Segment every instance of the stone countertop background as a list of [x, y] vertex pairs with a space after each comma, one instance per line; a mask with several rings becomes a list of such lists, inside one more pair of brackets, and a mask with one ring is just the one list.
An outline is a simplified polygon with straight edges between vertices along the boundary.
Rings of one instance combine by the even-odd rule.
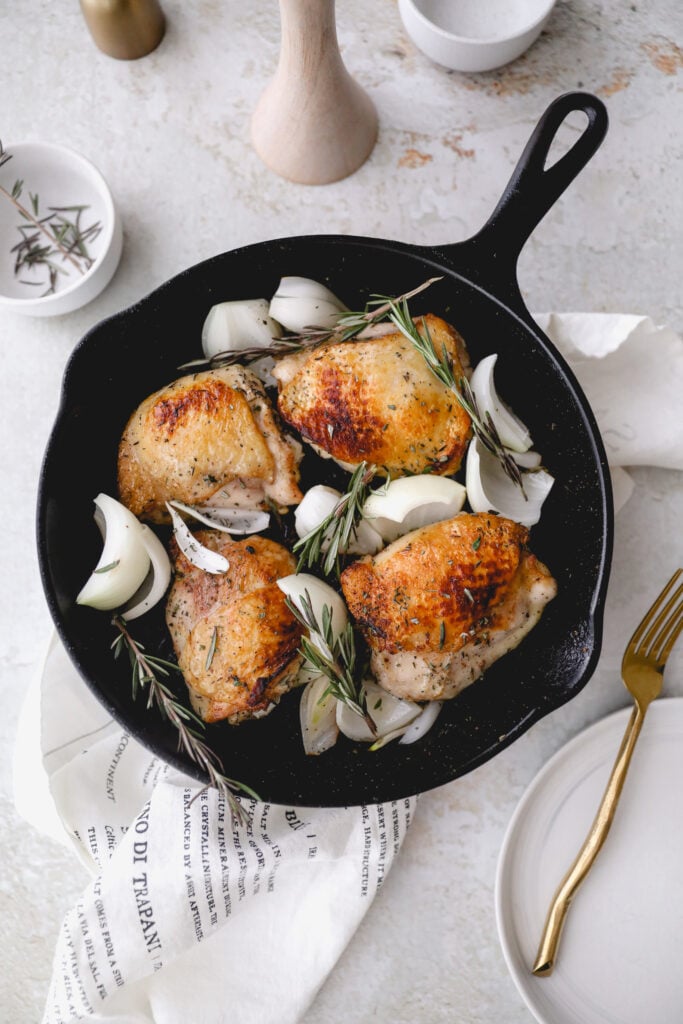
[[[337, 4], [338, 32], [346, 64], [371, 95], [380, 113], [380, 138], [372, 157], [353, 177], [323, 188], [294, 186], [265, 170], [249, 145], [249, 117], [278, 60], [279, 20], [275, 0], [163, 0], [169, 30], [158, 51], [138, 62], [116, 62], [96, 51], [75, 2], [36, 0], [29, 6], [0, 4], [0, 136], [5, 144], [38, 139], [66, 143], [90, 158], [107, 177], [124, 221], [123, 261], [110, 287], [90, 305], [68, 316], [39, 321], [0, 311], [0, 357], [7, 390], [0, 408], [3, 441], [1, 634], [0, 809], [0, 964], [0, 1016], [10, 1024], [32, 1024], [40, 1019], [60, 919], [87, 881], [74, 857], [18, 820], [12, 805], [11, 756], [21, 698], [39, 667], [51, 626], [38, 575], [34, 536], [34, 508], [41, 457], [58, 403], [62, 370], [75, 343], [91, 325], [134, 301], [177, 272], [220, 251], [281, 235], [342, 232], [431, 244], [460, 241], [476, 231], [491, 212], [541, 111], [560, 92], [578, 88], [596, 92], [608, 104], [611, 126], [604, 146], [526, 245], [518, 267], [521, 287], [530, 309], [640, 312], [683, 329], [681, 301], [683, 10], [677, 0], [625, 3], [620, 0], [560, 0], [542, 37], [524, 57], [500, 71], [466, 76], [436, 67], [417, 51], [403, 31], [394, 0], [346, 0]], [[538, 724], [513, 746], [466, 778], [423, 796], [401, 857], [344, 956], [305, 1017], [305, 1024], [333, 1024], [341, 1007], [352, 1021], [529, 1024], [532, 1018], [509, 978], [497, 939], [493, 903], [496, 862], [505, 829], [520, 795], [549, 756], [586, 725], [628, 702], [617, 672], [626, 635], [616, 620], [633, 626], [681, 557], [682, 475], [643, 468], [634, 472], [636, 491], [617, 519], [614, 568], [608, 598], [604, 652], [596, 675], [576, 699]], [[678, 650], [667, 674], [666, 693], [683, 695], [683, 654]]]

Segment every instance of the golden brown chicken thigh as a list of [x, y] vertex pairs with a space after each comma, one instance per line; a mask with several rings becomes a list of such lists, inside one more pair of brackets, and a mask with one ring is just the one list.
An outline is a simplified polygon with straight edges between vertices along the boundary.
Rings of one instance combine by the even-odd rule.
[[546, 603], [556, 595], [556, 583], [547, 568], [526, 548], [528, 529], [512, 521], [490, 514], [461, 513], [452, 519], [413, 531], [397, 540], [374, 557], [367, 556], [350, 565], [341, 576], [342, 587], [349, 609], [371, 647], [371, 668], [378, 683], [395, 696], [419, 701], [449, 699], [480, 676], [493, 662], [518, 645], [538, 621]]
[[298, 484], [298, 464], [302, 452], [297, 442], [282, 433], [260, 380], [249, 369], [233, 366], [183, 377], [146, 398], [130, 418], [119, 445], [118, 480], [121, 500], [136, 516], [156, 522], [167, 521], [165, 501], [178, 500], [193, 505], [208, 502], [219, 493], [223, 504], [256, 507], [267, 497], [282, 505], [298, 504], [302, 497]]
[[229, 570], [221, 575], [210, 574], [191, 565], [174, 546], [175, 578], [167, 600], [166, 619], [180, 667], [189, 690], [192, 704], [205, 721], [213, 722], [225, 719], [234, 724], [269, 710], [296, 682], [301, 660], [298, 650], [302, 631], [296, 619], [286, 606], [285, 597], [275, 581], [294, 572], [295, 560], [285, 548], [271, 540], [256, 535], [237, 542], [219, 531], [203, 530], [195, 534], [198, 542], [227, 557]]
[[[350, 468], [366, 460], [394, 476], [429, 471], [448, 475], [458, 470], [470, 436], [470, 420], [447, 387], [430, 372], [420, 352], [398, 331], [377, 338], [330, 344], [279, 359], [273, 372], [281, 387], [277, 405], [284, 420], [323, 453]], [[456, 380], [469, 369], [464, 342], [448, 323], [430, 314], [415, 321], [421, 333], [427, 326], [438, 354], [445, 348], [453, 359]]]

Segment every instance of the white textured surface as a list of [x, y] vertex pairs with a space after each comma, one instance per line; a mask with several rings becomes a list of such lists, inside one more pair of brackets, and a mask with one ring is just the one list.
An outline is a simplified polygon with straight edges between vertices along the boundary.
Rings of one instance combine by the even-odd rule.
[[[38, 578], [33, 525], [36, 483], [42, 452], [58, 402], [61, 373], [73, 345], [90, 325], [128, 304], [182, 268], [225, 249], [279, 235], [313, 232], [367, 233], [429, 244], [466, 238], [488, 216], [538, 116], [555, 95], [578, 86], [595, 91], [608, 101], [612, 125], [606, 142], [577, 183], [534, 233], [520, 260], [520, 283], [531, 308], [638, 311], [683, 329], [680, 292], [682, 53], [683, 17], [678, 1], [624, 4], [619, 0], [561, 0], [539, 42], [517, 63], [499, 72], [468, 77], [431, 66], [405, 38], [393, 0], [350, 0], [338, 5], [339, 33], [347, 64], [372, 95], [381, 116], [380, 141], [369, 162], [352, 178], [323, 189], [297, 187], [276, 179], [262, 167], [248, 144], [249, 114], [277, 59], [278, 18], [275, 0], [164, 0], [170, 28], [162, 45], [152, 56], [131, 64], [108, 60], [93, 47], [75, 3], [34, 0], [29, 17], [18, 5], [0, 4], [0, 129], [4, 143], [36, 139], [67, 142], [94, 161], [111, 185], [124, 220], [125, 240], [122, 264], [111, 285], [95, 302], [74, 314], [46, 322], [0, 314], [0, 346], [5, 394], [0, 413], [3, 439], [2, 646], [0, 910], [2, 914], [0, 1008], [11, 1024], [32, 1024], [40, 1017], [60, 917], [84, 884], [83, 871], [71, 856], [18, 822], [11, 807], [10, 751], [22, 695], [37, 668], [50, 625]], [[495, 931], [493, 896], [495, 864], [506, 824], [523, 789], [548, 757], [583, 726], [627, 702], [616, 673], [625, 637], [616, 620], [633, 625], [682, 555], [683, 490], [679, 474], [639, 469], [634, 496], [618, 518], [615, 563], [608, 601], [605, 653], [599, 671], [578, 698], [540, 723], [511, 748], [468, 777], [422, 799], [401, 857], [351, 946], [306, 1017], [305, 1024], [333, 1024], [342, 1012], [355, 1021], [530, 1024], [531, 1019], [506, 972]], [[683, 694], [683, 651], [679, 650], [667, 675], [667, 692]]]

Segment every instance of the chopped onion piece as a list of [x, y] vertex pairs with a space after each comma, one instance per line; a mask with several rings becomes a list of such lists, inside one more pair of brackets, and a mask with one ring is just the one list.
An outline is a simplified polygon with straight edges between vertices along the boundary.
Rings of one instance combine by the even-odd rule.
[[369, 749], [374, 752], [380, 749], [395, 739], [396, 739], [405, 735], [410, 726], [404, 726], [378, 737], [372, 744]]
[[143, 584], [123, 608], [121, 614], [124, 619], [129, 621], [137, 618], [155, 606], [164, 595], [169, 585], [171, 576], [171, 563], [165, 548], [155, 533], [147, 525], [141, 524], [142, 540], [150, 559], [150, 568]]
[[399, 743], [407, 745], [411, 744], [422, 738], [429, 730], [433, 725], [442, 709], [443, 701], [429, 701], [423, 708], [419, 716], [409, 725]]
[[196, 567], [212, 574], [223, 574], [229, 570], [229, 561], [223, 555], [204, 546], [195, 538], [178, 513], [169, 502], [165, 503], [171, 517], [175, 538], [179, 548], [187, 560]]
[[206, 317], [202, 330], [202, 347], [206, 358], [228, 351], [240, 351], [245, 349], [271, 346], [273, 338], [279, 338], [282, 332], [279, 326], [269, 315], [269, 302], [262, 298], [219, 303], [213, 306]]
[[76, 598], [76, 603], [102, 610], [112, 610], [118, 608], [132, 597], [144, 581], [150, 566], [150, 558], [142, 536], [142, 524], [123, 504], [101, 492], [94, 500], [96, 507], [95, 520], [103, 537], [104, 545], [100, 558], [92, 574]]
[[355, 712], [344, 703], [337, 701], [336, 718], [340, 731], [349, 738], [356, 741], [375, 743], [384, 736], [406, 727], [422, 712], [419, 704], [394, 697], [374, 682], [366, 681], [362, 684], [366, 697], [367, 709], [377, 728], [377, 736], [373, 736], [367, 723]]
[[537, 469], [541, 464], [541, 454], [530, 450], [525, 452], [513, 452], [512, 456], [515, 462], [521, 467], [527, 469]]
[[282, 278], [270, 304], [269, 315], [289, 331], [298, 333], [311, 326], [329, 329], [336, 327], [340, 314], [348, 309], [327, 287], [311, 279], [294, 276]]
[[327, 692], [330, 681], [323, 675], [317, 675], [305, 688], [301, 696], [300, 709], [300, 718], [302, 737], [305, 753], [309, 755], [319, 755], [334, 745], [338, 737], [339, 731], [336, 720], [336, 698]]
[[449, 478], [424, 474], [419, 476], [405, 477], [390, 481], [387, 485], [371, 493], [365, 503], [363, 513], [385, 542], [390, 542], [414, 529], [451, 518], [461, 510], [465, 502], [466, 492], [462, 485]]
[[224, 532], [242, 535], [260, 532], [268, 527], [270, 520], [270, 514], [260, 509], [246, 509], [224, 508], [209, 506], [192, 506], [180, 501], [172, 500], [169, 504], [207, 526]]
[[517, 452], [525, 452], [531, 447], [532, 441], [530, 433], [525, 425], [502, 401], [496, 391], [493, 377], [497, 355], [493, 354], [480, 361], [475, 368], [470, 381], [471, 388], [482, 416], [490, 413], [502, 442], [505, 447]]
[[[299, 610], [302, 611], [302, 597], [308, 594], [316, 621], [322, 628], [323, 610], [324, 606], [330, 608], [332, 636], [334, 641], [343, 632], [348, 621], [348, 615], [345, 603], [340, 595], [326, 583], [312, 575], [304, 573], [295, 573], [277, 580], [277, 585]], [[330, 652], [319, 634], [311, 631], [311, 642], [325, 655], [329, 656]]]
[[[324, 485], [316, 485], [307, 491], [295, 512], [295, 527], [298, 537], [304, 538], [321, 524], [333, 511], [342, 495], [339, 491]], [[353, 532], [346, 552], [358, 554], [373, 554], [383, 547], [382, 539], [374, 528], [363, 519], [357, 525], [354, 537]], [[325, 539], [320, 547], [324, 553], [329, 547], [329, 540]]]
[[539, 521], [543, 503], [554, 483], [554, 478], [544, 470], [538, 470], [523, 474], [523, 483], [526, 500], [519, 486], [506, 475], [499, 461], [475, 438], [471, 443], [468, 450], [466, 469], [467, 497], [473, 512], [494, 511], [529, 528]]

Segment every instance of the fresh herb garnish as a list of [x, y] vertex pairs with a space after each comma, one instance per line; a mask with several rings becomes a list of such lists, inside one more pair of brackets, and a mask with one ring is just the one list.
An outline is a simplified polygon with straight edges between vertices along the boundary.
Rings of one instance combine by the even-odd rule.
[[110, 563], [100, 568], [97, 568], [93, 570], [95, 574], [103, 574], [113, 570], [120, 564], [120, 559], [116, 559]]
[[[300, 553], [296, 572], [306, 568], [320, 567], [326, 576], [335, 572], [339, 573], [339, 556], [346, 552], [351, 541], [356, 535], [358, 526], [363, 517], [363, 508], [368, 496], [370, 483], [376, 472], [376, 466], [363, 462], [355, 470], [350, 479], [347, 490], [340, 498], [331, 513], [315, 528], [295, 543], [292, 550]], [[323, 544], [327, 544], [327, 550], [323, 551]]]
[[496, 457], [508, 477], [519, 486], [525, 497], [521, 470], [502, 442], [490, 413], [482, 416], [469, 383], [464, 376], [456, 380], [452, 356], [444, 344], [440, 357], [437, 353], [425, 318], [421, 317], [423, 332], [419, 330], [410, 313], [406, 296], [395, 299], [384, 296], [376, 296], [372, 301], [394, 325], [420, 353], [434, 375], [448, 388], [471, 419], [474, 433], [488, 451]]
[[390, 309], [389, 302], [405, 302], [418, 294], [440, 279], [436, 276], [394, 300], [386, 300], [383, 306], [372, 302], [362, 311], [341, 313], [334, 328], [322, 328], [314, 325], [297, 334], [290, 335], [274, 340], [272, 345], [218, 353], [208, 359], [198, 359], [182, 364], [179, 369], [195, 369], [202, 367], [214, 368], [231, 365], [239, 362], [248, 364], [268, 356], [277, 357], [297, 352], [309, 347], [314, 347], [327, 341], [344, 342], [360, 336], [367, 332], [366, 336], [371, 337], [377, 326], [386, 319]]
[[[47, 214], [40, 216], [39, 195], [28, 191], [31, 211], [20, 202], [24, 187], [23, 179], [16, 179], [10, 190], [0, 184], [0, 191], [16, 208], [26, 223], [16, 226], [22, 239], [9, 250], [14, 257], [14, 276], [43, 267], [47, 272], [47, 280], [39, 281], [20, 279], [23, 284], [46, 287], [43, 296], [55, 293], [58, 274], [69, 274], [64, 264], [68, 263], [83, 276], [94, 262], [87, 245], [96, 239], [102, 229], [99, 221], [84, 227], [81, 222], [83, 213], [90, 207], [86, 205], [62, 206], [49, 206]], [[12, 158], [12, 154], [5, 151], [0, 141], [0, 169]]]
[[218, 632], [217, 626], [214, 626], [210, 645], [205, 664], [205, 670], [208, 672], [211, 666], [216, 649]]
[[362, 685], [358, 685], [353, 677], [356, 663], [356, 651], [354, 634], [351, 624], [347, 623], [344, 629], [336, 638], [333, 633], [331, 607], [323, 604], [321, 624], [317, 620], [308, 591], [306, 589], [300, 599], [300, 608], [288, 596], [285, 603], [298, 621], [321, 641], [320, 646], [304, 635], [301, 641], [301, 652], [308, 666], [327, 678], [328, 686], [324, 696], [330, 694], [348, 707], [365, 721], [373, 736], [377, 736], [377, 727], [367, 708], [366, 698]]
[[178, 732], [178, 749], [183, 749], [194, 762], [208, 775], [209, 785], [215, 787], [229, 806], [233, 819], [240, 823], [245, 824], [245, 814], [234, 794], [240, 791], [257, 800], [261, 799], [249, 786], [225, 776], [221, 759], [200, 737], [197, 729], [204, 729], [204, 724], [193, 712], [178, 701], [169, 688], [159, 677], [168, 677], [171, 672], [180, 671], [177, 664], [146, 653], [143, 645], [133, 638], [123, 618], [116, 614], [111, 621], [119, 633], [111, 645], [116, 659], [125, 650], [129, 656], [132, 672], [132, 691], [134, 700], [147, 687], [147, 710], [155, 706]]

